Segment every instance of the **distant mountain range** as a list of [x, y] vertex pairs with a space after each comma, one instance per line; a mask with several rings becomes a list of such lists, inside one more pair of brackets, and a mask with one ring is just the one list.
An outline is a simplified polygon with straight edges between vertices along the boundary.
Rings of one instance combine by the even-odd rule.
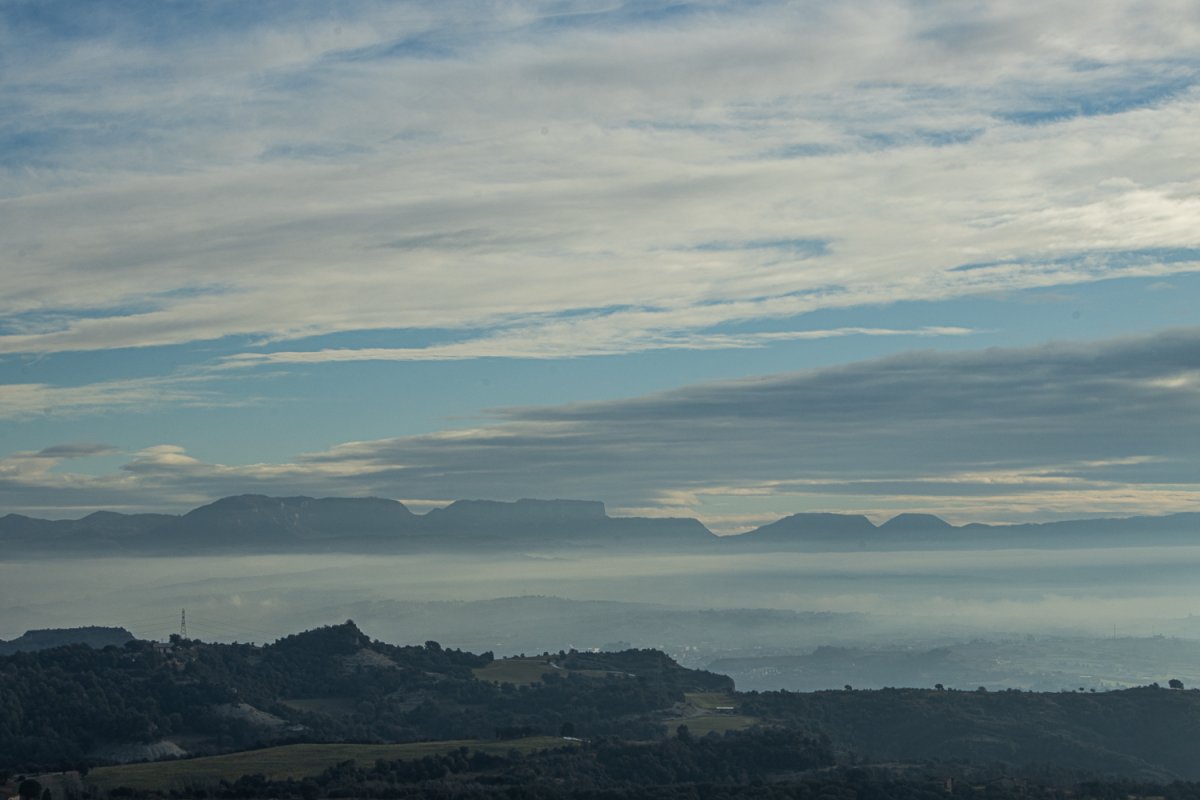
[[956, 526], [929, 514], [901, 514], [877, 526], [863, 515], [804, 513], [792, 515], [740, 535], [717, 537], [695, 518], [609, 517], [603, 504], [597, 501], [524, 499], [513, 502], [460, 500], [422, 515], [393, 500], [374, 498], [322, 498], [243, 495], [221, 499], [181, 515], [97, 512], [76, 520], [46, 520], [11, 513], [0, 518], [0, 552], [8, 556], [87, 555], [178, 555], [255, 552], [482, 552], [533, 547], [728, 551], [733, 550], [876, 550], [953, 547], [1041, 547], [1200, 544], [1200, 513], [996, 526], [978, 523]]
[[419, 516], [398, 501], [375, 498], [322, 498], [245, 495], [223, 498], [182, 515], [95, 513], [77, 520], [47, 520], [12, 514], [0, 518], [0, 546], [5, 554], [30, 553], [146, 554], [161, 555], [234, 552], [482, 551], [537, 546], [631, 546], [680, 547], [717, 538], [696, 519], [609, 518], [601, 502], [566, 500], [519, 500], [515, 502], [461, 500]]
[[1175, 544], [1200, 544], [1200, 512], [1187, 512], [1167, 515], [1084, 519], [1008, 525], [973, 523], [955, 526], [932, 514], [902, 513], [877, 526], [865, 516], [821, 513], [802, 513], [789, 516], [741, 535], [723, 539], [762, 545], [800, 544], [823, 549], [879, 549], [953, 546], [968, 547], [1041, 547], [1126, 546]]

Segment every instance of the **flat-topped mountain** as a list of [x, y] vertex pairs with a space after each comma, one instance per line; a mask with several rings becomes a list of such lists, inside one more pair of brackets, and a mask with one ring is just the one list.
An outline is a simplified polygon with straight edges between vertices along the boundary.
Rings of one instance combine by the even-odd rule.
[[566, 545], [575, 546], [680, 547], [717, 538], [696, 519], [609, 517], [600, 501], [523, 499], [513, 502], [461, 500], [423, 515], [415, 514], [400, 501], [378, 498], [324, 498], [241, 495], [223, 498], [180, 515], [149, 514], [127, 515], [100, 511], [78, 520], [42, 520], [12, 513], [0, 518], [0, 543], [7, 554], [180, 554], [227, 552], [283, 552], [476, 551], [501, 548]]
[[273, 541], [284, 542], [321, 540], [351, 535], [356, 538], [386, 536], [411, 528], [416, 515], [400, 502], [378, 498], [321, 498], [298, 497], [276, 498], [259, 495], [242, 495], [222, 499], [191, 511], [161, 528], [158, 532], [195, 541], [239, 543], [250, 537], [256, 541]]
[[27, 631], [21, 636], [8, 641], [0, 641], [0, 655], [7, 655], [19, 652], [31, 652], [77, 644], [84, 644], [97, 649], [112, 645], [120, 647], [134, 640], [134, 636], [123, 627], [86, 626], [86, 627], [59, 629], [36, 629]]
[[11, 556], [84, 555], [186, 555], [203, 553], [328, 552], [484, 552], [531, 548], [593, 548], [709, 552], [733, 549], [798, 551], [878, 550], [920, 548], [1062, 547], [1191, 544], [1200, 539], [1200, 513], [1109, 519], [1074, 520], [1022, 525], [951, 524], [932, 514], [902, 513], [878, 525], [862, 514], [797, 513], [739, 535], [718, 537], [693, 518], [609, 517], [602, 502], [566, 499], [501, 501], [462, 499], [424, 514], [415, 514], [400, 501], [378, 498], [325, 498], [240, 495], [221, 499], [181, 515], [97, 512], [76, 520], [43, 520], [13, 513], [0, 518], [0, 553]]

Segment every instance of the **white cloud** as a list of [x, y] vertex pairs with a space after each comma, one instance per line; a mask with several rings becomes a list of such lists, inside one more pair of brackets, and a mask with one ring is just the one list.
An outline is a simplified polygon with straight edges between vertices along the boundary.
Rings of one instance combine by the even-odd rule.
[[121, 507], [184, 508], [219, 496], [242, 493], [381, 496], [423, 499], [487, 497], [505, 500], [528, 496], [596, 498], [621, 508], [693, 515], [736, 529], [752, 519], [804, 510], [851, 510], [883, 515], [906, 509], [942, 513], [955, 520], [1009, 520], [1194, 510], [1200, 477], [1196, 434], [1200, 429], [1200, 385], [1160, 380], [1198, 367], [1200, 329], [1186, 329], [1150, 336], [1094, 343], [955, 353], [920, 351], [832, 368], [691, 386], [631, 399], [497, 410], [492, 424], [425, 435], [351, 442], [282, 463], [214, 464], [196, 458], [177, 445], [145, 448], [115, 474], [89, 476], [57, 470], [67, 454], [21, 453], [0, 462], [0, 505], [76, 508], [107, 502]]
[[658, 349], [740, 349], [760, 347], [773, 342], [792, 340], [810, 340], [851, 336], [964, 336], [973, 333], [970, 329], [951, 326], [934, 326], [912, 329], [865, 328], [859, 327], [733, 334], [675, 333], [679, 329], [654, 330], [652, 325], [630, 326], [625, 324], [633, 316], [672, 317], [666, 312], [618, 313], [600, 317], [560, 320], [456, 343], [415, 348], [330, 348], [314, 351], [284, 351], [238, 354], [224, 359], [227, 366], [244, 367], [262, 364], [297, 364], [356, 361], [434, 361], [494, 357], [545, 359], [593, 355], [607, 355]]
[[255, 402], [253, 397], [224, 394], [204, 386], [208, 378], [198, 375], [157, 378], [143, 378], [103, 381], [70, 386], [58, 386], [41, 383], [0, 384], [0, 420], [26, 420], [37, 417], [74, 415], [125, 410], [143, 411], [160, 406], [197, 407], [247, 405]]
[[[486, 331], [464, 354], [526, 356], [530, 338], [548, 339], [571, 327], [553, 315], [614, 307], [648, 309], [618, 316], [623, 334], [561, 340], [561, 355], [640, 350], [654, 340], [723, 348], [730, 340], [707, 329], [726, 321], [785, 317], [820, 308], [1069, 283], [1127, 274], [1162, 275], [1199, 268], [1197, 259], [1156, 258], [1146, 251], [1199, 247], [1200, 169], [1194, 158], [1200, 25], [1189, 3], [932, 5], [893, 1], [862, 4], [718, 4], [634, 24], [619, 7], [597, 17], [554, 18], [541, 3], [517, 3], [483, 17], [476, 5], [357, 7], [332, 19], [298, 9], [287, 18], [201, 26], [185, 35], [80, 19], [94, 33], [66, 44], [43, 31], [0, 29], [9, 80], [0, 99], [20, 108], [21, 148], [11, 150], [0, 231], [5, 247], [0, 353], [36, 353], [174, 344], [245, 334], [276, 340], [363, 329], [446, 328]], [[704, 249], [704, 243], [799, 240], [826, 241], [825, 252], [802, 254], [763, 247]], [[1019, 114], [1060, 112], [1062, 118], [1026, 125]], [[951, 272], [958, 264], [995, 263], [975, 272]]]

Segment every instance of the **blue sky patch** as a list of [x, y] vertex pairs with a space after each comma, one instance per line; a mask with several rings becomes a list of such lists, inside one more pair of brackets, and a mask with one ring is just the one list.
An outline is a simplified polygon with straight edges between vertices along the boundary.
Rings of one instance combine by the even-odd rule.
[[997, 118], [1019, 125], [1041, 125], [1075, 118], [1118, 114], [1152, 106], [1172, 99], [1191, 90], [1198, 82], [1196, 64], [1191, 64], [1186, 74], [1170, 78], [1083, 88], [1076, 93], [1066, 92], [1055, 94], [1040, 92], [1027, 93], [1025, 97], [1026, 107], [997, 112]]
[[830, 250], [831, 241], [822, 239], [796, 238], [798, 239], [769, 239], [738, 241], [719, 241], [705, 242], [691, 246], [693, 250], [711, 252], [744, 251], [778, 251], [807, 258], [811, 258], [827, 255]]

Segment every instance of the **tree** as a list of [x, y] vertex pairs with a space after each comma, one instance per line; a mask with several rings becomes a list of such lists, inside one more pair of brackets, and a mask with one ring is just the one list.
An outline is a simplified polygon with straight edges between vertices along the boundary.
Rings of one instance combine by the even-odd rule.
[[43, 790], [42, 785], [36, 779], [28, 778], [19, 783], [18, 793], [21, 800], [40, 800]]
[[1170, 679], [1168, 684], [1171, 689], [1177, 689], [1181, 690], [1185, 687], [1182, 681], [1178, 679]]

